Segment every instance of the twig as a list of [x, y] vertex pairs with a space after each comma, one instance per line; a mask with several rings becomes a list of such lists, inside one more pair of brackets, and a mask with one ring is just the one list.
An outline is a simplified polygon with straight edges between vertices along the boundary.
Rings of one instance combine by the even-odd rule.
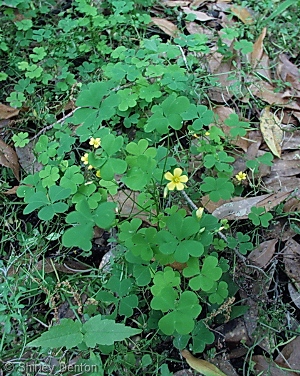
[[54, 123], [45, 127], [41, 130], [34, 136], [29, 140], [32, 141], [39, 137], [42, 134], [47, 131], [52, 129], [56, 124], [62, 124], [65, 120], [73, 115], [77, 110], [81, 108], [80, 106], [62, 118]]
[[180, 49], [182, 56], [183, 60], [188, 71], [189, 71], [189, 68], [186, 57], [184, 54], [184, 52], [181, 46], [179, 45], [176, 46]]

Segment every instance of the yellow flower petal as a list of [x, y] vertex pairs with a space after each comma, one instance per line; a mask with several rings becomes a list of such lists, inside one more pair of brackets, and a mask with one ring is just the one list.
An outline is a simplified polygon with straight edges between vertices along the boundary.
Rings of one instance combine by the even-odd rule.
[[182, 175], [181, 177], [180, 175], [180, 182], [185, 183], [188, 181], [188, 177], [186, 175]]
[[179, 177], [182, 173], [182, 169], [178, 168], [175, 168], [173, 174], [175, 177]]
[[174, 190], [176, 186], [176, 185], [172, 180], [171, 182], [167, 184], [167, 188], [170, 190]]
[[173, 177], [173, 176], [170, 172], [166, 172], [164, 175], [165, 179], [168, 180], [172, 181]]
[[180, 191], [180, 190], [184, 190], [185, 186], [181, 183], [177, 183], [176, 185], [176, 189]]

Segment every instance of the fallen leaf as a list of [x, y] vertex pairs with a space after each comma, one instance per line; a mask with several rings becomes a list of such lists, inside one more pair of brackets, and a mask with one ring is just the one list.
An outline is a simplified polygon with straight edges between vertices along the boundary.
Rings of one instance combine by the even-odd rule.
[[211, 28], [205, 27], [205, 24], [201, 24], [194, 22], [186, 22], [185, 26], [187, 30], [190, 34], [204, 34], [208, 36], [210, 38], [212, 38], [214, 34], [214, 32]]
[[173, 1], [163, 0], [162, 3], [163, 6], [175, 7], [184, 6], [188, 6], [190, 3], [190, 1], [186, 1], [174, 0]]
[[249, 11], [245, 8], [240, 6], [233, 6], [230, 8], [232, 13], [242, 21], [243, 23], [248, 25], [253, 23], [254, 21], [253, 17]]
[[20, 186], [15, 186], [11, 188], [4, 192], [3, 193], [3, 194], [8, 195], [16, 194], [16, 192], [19, 187]]
[[256, 68], [256, 67], [258, 63], [261, 59], [263, 55], [263, 42], [266, 35], [267, 28], [263, 28], [262, 32], [256, 41], [253, 46], [253, 50], [251, 54], [250, 55], [250, 60], [252, 67], [252, 68]]
[[272, 153], [280, 159], [281, 153], [281, 144], [283, 137], [283, 132], [280, 126], [280, 121], [276, 115], [270, 112], [270, 108], [268, 105], [263, 111], [260, 120], [260, 129], [264, 140]]
[[293, 283], [288, 283], [288, 288], [290, 296], [293, 302], [296, 306], [296, 307], [300, 309], [300, 291], [299, 293], [292, 284]]
[[[118, 211], [119, 215], [123, 217], [128, 217], [133, 216], [141, 219], [149, 224], [150, 224], [149, 217], [151, 214], [151, 208], [146, 208], [142, 207], [137, 204], [137, 199], [140, 192], [134, 192], [129, 189], [125, 189], [117, 192], [117, 194], [111, 197], [108, 197], [108, 201], [117, 203]], [[149, 209], [149, 211], [145, 210]], [[153, 214], [155, 214], [154, 212], [153, 210]]]
[[0, 120], [4, 119], [6, 120], [18, 115], [19, 113], [19, 109], [14, 108], [0, 103]]
[[267, 359], [265, 356], [261, 355], [256, 355], [252, 357], [252, 361], [254, 361], [255, 362], [254, 369], [256, 371], [256, 375], [280, 376], [295, 376], [297, 375], [293, 372], [288, 372], [288, 373], [285, 371], [280, 369], [278, 365], [271, 359]]
[[13, 171], [14, 175], [18, 181], [20, 180], [19, 176], [19, 172], [20, 166], [19, 167], [18, 157], [14, 149], [8, 145], [2, 140], [0, 138], [0, 165], [2, 165], [9, 168]]
[[294, 101], [289, 99], [283, 98], [283, 93], [277, 92], [275, 92], [275, 89], [270, 83], [262, 81], [258, 81], [260, 82], [254, 82], [256, 83], [250, 85], [249, 89], [248, 89], [251, 94], [261, 99], [271, 105], [275, 105], [277, 106], [284, 107], [298, 111], [300, 111], [300, 105], [299, 105]]
[[155, 17], [151, 17], [152, 22], [163, 31], [168, 35], [172, 37], [176, 37], [176, 36], [179, 32], [179, 30], [176, 25], [169, 21], [164, 19]]
[[280, 62], [277, 66], [277, 73], [284, 82], [287, 82], [291, 84], [293, 88], [299, 91], [300, 91], [300, 75], [299, 68], [294, 64], [290, 62], [285, 54], [280, 54], [279, 56]]
[[17, 147], [16, 148], [16, 152], [18, 156], [20, 165], [24, 169], [26, 173], [31, 174], [33, 174], [39, 171], [43, 168], [42, 164], [38, 162], [33, 152], [33, 151], [36, 141], [30, 141], [28, 144], [21, 148]]
[[182, 9], [185, 14], [192, 14], [196, 16], [196, 20], [199, 21], [203, 22], [216, 19], [215, 18], [215, 17], [210, 16], [203, 12], [198, 11], [194, 10], [189, 9], [191, 8], [185, 7], [180, 8]]
[[[275, 360], [277, 364], [279, 364], [283, 367], [288, 368], [299, 371], [300, 369], [300, 336], [298, 336], [286, 345], [284, 347], [279, 353]], [[298, 295], [299, 297], [299, 292]]]
[[[217, 121], [216, 121], [219, 126], [228, 137], [230, 134], [230, 130], [231, 128], [225, 124], [225, 120], [232, 114], [235, 114], [235, 111], [228, 107], [222, 106], [216, 106], [213, 110], [213, 111], [218, 117]], [[247, 139], [247, 134], [246, 136], [242, 138], [238, 136], [230, 141], [231, 144], [240, 147], [243, 151], [247, 152], [248, 148], [250, 142]]]
[[[228, 100], [232, 98], [236, 89], [237, 85], [240, 85], [239, 80], [238, 73], [234, 64], [233, 63], [233, 57], [226, 59], [224, 57], [221, 53], [217, 52], [217, 48], [213, 47], [210, 54], [207, 57], [209, 69], [210, 73], [214, 74], [218, 80], [215, 86], [211, 86], [208, 91], [210, 99], [219, 103], [227, 103]], [[223, 40], [223, 42], [227, 45], [229, 50], [233, 51], [233, 41]]]
[[295, 287], [299, 290], [300, 290], [300, 244], [295, 241], [294, 239], [289, 239], [291, 240], [288, 240], [283, 250], [282, 249], [283, 256], [283, 260], [285, 267], [285, 271], [287, 275], [294, 283]]
[[204, 3], [208, 1], [206, 0], [193, 0], [191, 4], [189, 5], [192, 7], [197, 8]]
[[191, 368], [201, 373], [202, 375], [207, 376], [228, 376], [225, 374], [214, 365], [206, 361], [195, 357], [187, 350], [182, 350], [181, 353], [183, 357], [184, 357]]
[[300, 186], [300, 179], [293, 176], [294, 177], [288, 177], [278, 176], [272, 174], [272, 176], [268, 177], [264, 177], [263, 180], [264, 185], [268, 188], [269, 191], [278, 192], [290, 192], [294, 190], [298, 187]]
[[212, 215], [219, 219], [238, 220], [243, 219], [247, 219], [252, 207], [264, 207], [266, 211], [270, 211], [273, 208], [278, 205], [288, 197], [291, 191], [287, 192], [282, 192], [274, 194], [270, 194], [259, 196], [247, 198], [236, 197], [224, 203], [212, 212]]
[[275, 247], [278, 241], [278, 239], [270, 239], [272, 240], [265, 241], [259, 244], [259, 246], [255, 249], [248, 255], [248, 259], [256, 265], [264, 269], [268, 264], [272, 258], [274, 254], [275, 250]]

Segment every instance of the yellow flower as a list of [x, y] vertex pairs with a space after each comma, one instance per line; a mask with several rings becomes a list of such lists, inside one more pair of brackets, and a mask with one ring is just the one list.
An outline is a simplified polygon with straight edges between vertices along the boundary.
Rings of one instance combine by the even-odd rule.
[[184, 185], [183, 183], [185, 183], [188, 181], [188, 177], [186, 175], [182, 175], [182, 169], [178, 168], [175, 168], [173, 172], [173, 174], [170, 172], [166, 172], [164, 176], [165, 178], [166, 179], [170, 181], [171, 182], [167, 184], [167, 188], [170, 190], [174, 190], [175, 189], [179, 190], [183, 190], [185, 186]]
[[94, 168], [92, 165], [89, 165], [88, 168], [88, 170], [90, 170]]
[[236, 176], [235, 174], [235, 178], [240, 182], [244, 180], [246, 180], [247, 176], [247, 174], [242, 172], [241, 170]]
[[204, 208], [203, 207], [199, 207], [196, 211], [196, 217], [199, 219], [201, 219], [204, 211]]
[[101, 139], [99, 138], [94, 138], [92, 137], [89, 142], [89, 144], [95, 148], [98, 148], [99, 147], [101, 143]]
[[101, 176], [100, 170], [98, 170], [96, 171], [96, 175], [99, 179]]
[[86, 165], [88, 164], [88, 155], [90, 154], [86, 153], [85, 152], [84, 156], [81, 157], [81, 161]]
[[208, 132], [207, 130], [205, 133], [205, 136], [209, 136], [210, 134], [209, 130]]

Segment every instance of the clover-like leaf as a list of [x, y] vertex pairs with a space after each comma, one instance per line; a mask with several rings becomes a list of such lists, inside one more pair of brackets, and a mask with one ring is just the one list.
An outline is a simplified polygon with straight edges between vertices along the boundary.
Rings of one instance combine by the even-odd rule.
[[215, 285], [215, 282], [219, 280], [221, 278], [222, 274], [222, 269], [218, 266], [218, 260], [216, 257], [212, 256], [207, 256], [204, 260], [200, 273], [200, 274], [195, 277], [192, 278], [189, 282], [190, 287], [195, 291], [201, 289], [204, 291], [208, 291], [212, 289]]

